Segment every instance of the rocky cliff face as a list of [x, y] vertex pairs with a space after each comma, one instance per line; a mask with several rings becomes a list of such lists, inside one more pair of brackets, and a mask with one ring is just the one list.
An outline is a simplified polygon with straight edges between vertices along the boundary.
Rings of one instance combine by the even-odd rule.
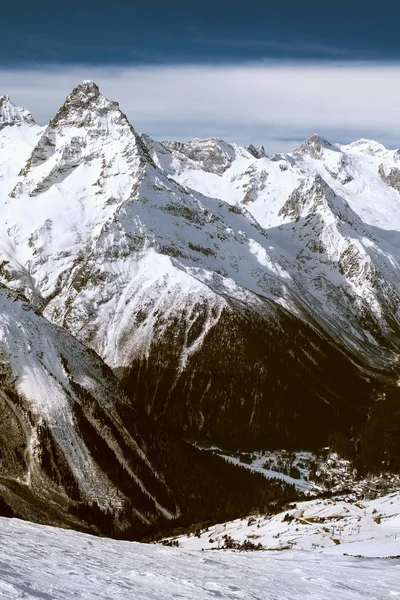
[[[101, 356], [122, 382], [131, 401], [155, 420], [180, 429], [184, 434], [239, 446], [319, 445], [335, 432], [348, 433], [364, 419], [367, 408], [385, 386], [395, 383], [399, 348], [400, 224], [393, 216], [400, 200], [396, 185], [396, 153], [362, 141], [345, 148], [313, 135], [292, 154], [267, 157], [263, 149], [245, 148], [216, 139], [161, 143], [137, 134], [116, 103], [104, 98], [95, 84], [86, 81], [75, 89], [46, 128], [36, 132], [29, 155], [10, 185], [2, 186], [2, 210], [5, 216], [0, 232], [0, 277], [9, 288], [24, 294], [49, 320], [65, 328]], [[10, 136], [11, 126], [1, 131]]]

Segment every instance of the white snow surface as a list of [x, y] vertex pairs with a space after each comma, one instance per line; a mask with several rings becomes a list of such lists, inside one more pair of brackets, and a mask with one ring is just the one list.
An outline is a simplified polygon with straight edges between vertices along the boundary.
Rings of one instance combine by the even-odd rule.
[[233, 600], [245, 599], [254, 600], [312, 600], [381, 600], [394, 598], [400, 595], [400, 560], [364, 559], [320, 554], [302, 551], [264, 552], [242, 553], [231, 551], [203, 552], [103, 539], [79, 533], [26, 523], [18, 520], [0, 518], [0, 597], [8, 600], [21, 599], [63, 600], [77, 598], [83, 600], [139, 598], [143, 600], [202, 600], [219, 598]]
[[240, 543], [250, 541], [255, 544], [260, 544], [267, 550], [283, 550], [293, 549], [338, 555], [373, 557], [400, 557], [400, 491], [380, 498], [367, 501], [351, 501], [345, 498], [315, 499], [301, 502], [281, 513], [271, 516], [255, 515], [246, 519], [240, 519], [211, 527], [199, 537], [193, 535], [177, 538], [181, 547], [194, 550], [219, 548], [225, 545], [224, 536], [228, 535]]

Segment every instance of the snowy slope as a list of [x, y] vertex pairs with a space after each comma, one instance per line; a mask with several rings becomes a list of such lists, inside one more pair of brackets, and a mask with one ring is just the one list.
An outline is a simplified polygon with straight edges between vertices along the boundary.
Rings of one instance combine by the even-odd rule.
[[[399, 350], [400, 316], [400, 240], [392, 214], [398, 203], [398, 154], [364, 142], [340, 148], [314, 135], [290, 155], [265, 156], [263, 149], [245, 148], [216, 139], [160, 143], [137, 134], [116, 103], [105, 98], [93, 82], [84, 82], [74, 89], [46, 128], [35, 133], [34, 148], [21, 169], [19, 153], [13, 184], [1, 185], [0, 277], [9, 287], [24, 294], [49, 320], [62, 326], [97, 352], [122, 380], [130, 396], [156, 418], [161, 417], [196, 434], [229, 439], [234, 424], [241, 423], [235, 443], [276, 443], [275, 435], [285, 444], [294, 429], [308, 441], [307, 423], [310, 410], [329, 432], [348, 428], [362, 417], [381, 384], [381, 374], [393, 382]], [[14, 139], [17, 127], [7, 125], [0, 132], [0, 139]], [[330, 367], [337, 364], [337, 378]]]
[[351, 501], [344, 499], [322, 499], [300, 502], [281, 513], [271, 516], [255, 516], [218, 525], [211, 527], [199, 537], [194, 535], [177, 538], [180, 546], [186, 549], [196, 550], [229, 547], [230, 538], [239, 545], [248, 542], [256, 545], [261, 544], [264, 550], [282, 550], [293, 549], [340, 555], [371, 557], [400, 557], [400, 491], [374, 500], [366, 501]]
[[103, 598], [141, 598], [145, 600], [174, 599], [178, 598], [202, 600], [214, 598], [265, 600], [271, 598], [293, 600], [315, 598], [327, 600], [358, 600], [368, 598], [380, 600], [400, 595], [398, 560], [361, 559], [296, 551], [240, 553], [228, 551], [201, 552], [101, 539], [82, 534], [29, 524], [13, 519], [0, 519], [0, 597], [9, 600], [20, 598], [43, 598], [55, 600], [78, 597], [84, 600]]
[[41, 129], [35, 122], [32, 116], [26, 109], [14, 105], [8, 96], [0, 96], [0, 193], [2, 197], [7, 195], [12, 189], [14, 185], [20, 169], [24, 166], [39, 138]]

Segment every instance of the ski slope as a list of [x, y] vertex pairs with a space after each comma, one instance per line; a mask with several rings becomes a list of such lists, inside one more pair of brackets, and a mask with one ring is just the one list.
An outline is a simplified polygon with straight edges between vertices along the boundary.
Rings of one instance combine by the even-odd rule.
[[0, 598], [8, 600], [20, 599], [63, 600], [78, 598], [82, 600], [116, 599], [167, 600], [245, 599], [250, 600], [338, 600], [383, 600], [400, 597], [400, 560], [364, 559], [327, 555], [301, 551], [239, 553], [232, 551], [193, 551], [97, 538], [74, 532], [30, 524], [18, 520], [1, 518], [0, 525]]

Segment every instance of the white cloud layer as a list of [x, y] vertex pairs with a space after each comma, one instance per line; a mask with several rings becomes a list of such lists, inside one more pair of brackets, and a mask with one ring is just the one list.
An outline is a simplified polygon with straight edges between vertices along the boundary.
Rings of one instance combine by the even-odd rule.
[[46, 123], [63, 102], [66, 95], [82, 80], [89, 79], [96, 81], [106, 96], [119, 102], [121, 107], [137, 130], [159, 139], [182, 139], [216, 136], [241, 143], [264, 144], [270, 152], [294, 149], [299, 141], [316, 132], [332, 141], [347, 142], [363, 137], [374, 138], [390, 147], [400, 147], [400, 64], [344, 63], [303, 64], [299, 63], [260, 63], [244, 65], [137, 66], [115, 68], [62, 66], [27, 70], [0, 70], [0, 93], [8, 93], [14, 102], [23, 105], [30, 110], [39, 123]]

